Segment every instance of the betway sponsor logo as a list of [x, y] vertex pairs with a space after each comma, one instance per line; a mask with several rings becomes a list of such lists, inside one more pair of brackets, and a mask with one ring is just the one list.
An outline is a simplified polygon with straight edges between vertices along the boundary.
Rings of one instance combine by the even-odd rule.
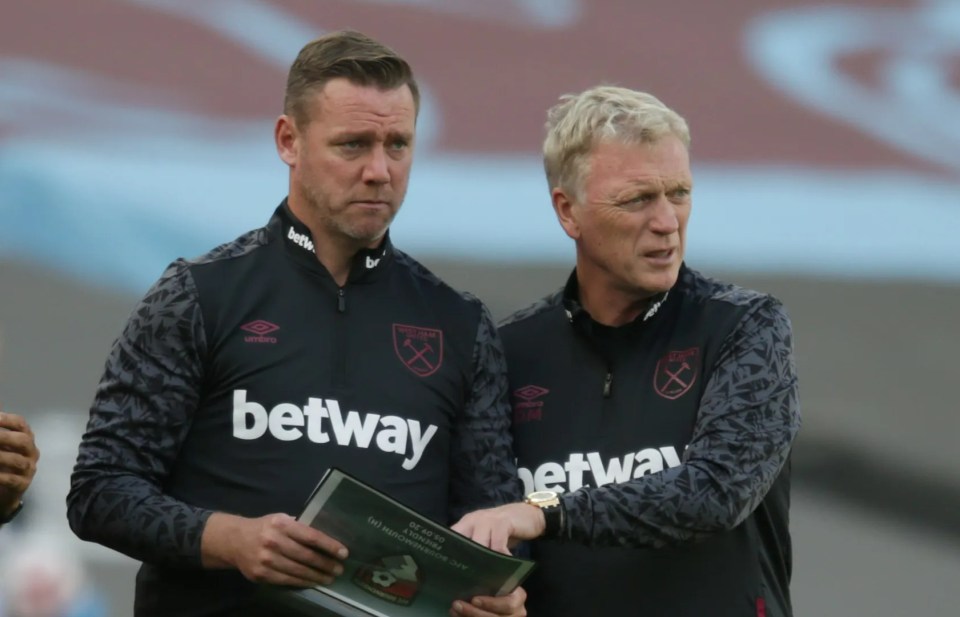
[[597, 487], [612, 483], [621, 483], [650, 474], [662, 471], [666, 467], [676, 467], [680, 465], [680, 459], [675, 448], [671, 446], [657, 448], [646, 448], [634, 453], [627, 454], [604, 462], [598, 452], [582, 453], [572, 453], [565, 463], [545, 462], [533, 470], [521, 467], [519, 471], [519, 475], [524, 484], [525, 494], [535, 491], [550, 490], [560, 492], [575, 491], [587, 484]]
[[297, 233], [292, 226], [288, 230], [287, 238], [301, 247], [311, 252], [315, 251], [314, 245], [308, 235]]
[[352, 411], [342, 413], [338, 401], [331, 399], [309, 398], [306, 406], [302, 408], [292, 403], [279, 403], [268, 412], [261, 404], [247, 400], [247, 390], [235, 390], [233, 394], [233, 436], [238, 439], [253, 440], [260, 439], [268, 433], [274, 438], [281, 441], [293, 441], [304, 437], [317, 444], [335, 443], [340, 446], [350, 446], [367, 449], [373, 444], [382, 451], [405, 456], [401, 467], [411, 471], [419, 462], [428, 444], [439, 428], [431, 424], [423, 430], [418, 420], [405, 419], [398, 416]]

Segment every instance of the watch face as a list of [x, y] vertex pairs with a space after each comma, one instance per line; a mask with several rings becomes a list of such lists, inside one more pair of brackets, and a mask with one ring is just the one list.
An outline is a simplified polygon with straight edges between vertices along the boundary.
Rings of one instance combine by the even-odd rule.
[[530, 503], [535, 504], [553, 501], [558, 499], [559, 495], [556, 491], [537, 491], [529, 494], [526, 499]]

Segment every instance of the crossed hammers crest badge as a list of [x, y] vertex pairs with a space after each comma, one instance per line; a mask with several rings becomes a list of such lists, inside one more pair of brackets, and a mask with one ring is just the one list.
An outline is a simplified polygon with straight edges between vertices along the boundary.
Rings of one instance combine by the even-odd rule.
[[654, 383], [655, 391], [661, 396], [667, 399], [673, 400], [678, 398], [690, 390], [697, 378], [700, 364], [699, 360], [700, 348], [691, 348], [685, 350], [668, 352], [658, 361], [654, 377]]
[[406, 367], [419, 377], [425, 377], [433, 374], [440, 368], [443, 358], [443, 334], [441, 330], [400, 324], [393, 324], [393, 336], [394, 346], [397, 356]]

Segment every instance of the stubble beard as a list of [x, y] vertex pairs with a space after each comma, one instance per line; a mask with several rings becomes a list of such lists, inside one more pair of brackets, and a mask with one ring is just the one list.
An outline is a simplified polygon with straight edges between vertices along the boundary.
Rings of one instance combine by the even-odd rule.
[[367, 246], [383, 238], [396, 213], [391, 214], [384, 222], [375, 225], [367, 220], [351, 221], [345, 214], [349, 207], [346, 203], [340, 211], [344, 216], [338, 216], [331, 214], [332, 206], [329, 199], [325, 199], [311, 189], [305, 189], [305, 195], [306, 199], [314, 215], [314, 220], [317, 225], [329, 232], [332, 237], [339, 237], [360, 248]]
[[324, 221], [327, 227], [340, 235], [354, 240], [357, 244], [365, 246], [381, 239], [385, 234], [392, 220], [392, 216], [391, 219], [380, 225], [371, 229], [372, 225], [363, 224], [353, 225], [348, 221], [339, 220], [334, 218], [329, 218]]

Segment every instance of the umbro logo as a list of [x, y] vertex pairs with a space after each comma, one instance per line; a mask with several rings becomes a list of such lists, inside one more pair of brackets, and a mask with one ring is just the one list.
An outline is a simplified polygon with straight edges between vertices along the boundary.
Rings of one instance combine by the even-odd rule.
[[513, 392], [513, 396], [515, 400], [513, 406], [513, 420], [515, 424], [519, 424], [535, 420], [542, 420], [542, 414], [544, 405], [544, 401], [538, 400], [550, 392], [550, 389], [531, 384], [521, 387]]
[[277, 338], [268, 335], [280, 329], [279, 326], [268, 321], [262, 320], [256, 320], [240, 326], [240, 329], [251, 334], [244, 337], [244, 342], [249, 343], [266, 343], [273, 344], [277, 343]]
[[514, 396], [525, 401], [532, 401], [550, 392], [549, 390], [540, 386], [532, 385], [527, 385], [514, 391]]

